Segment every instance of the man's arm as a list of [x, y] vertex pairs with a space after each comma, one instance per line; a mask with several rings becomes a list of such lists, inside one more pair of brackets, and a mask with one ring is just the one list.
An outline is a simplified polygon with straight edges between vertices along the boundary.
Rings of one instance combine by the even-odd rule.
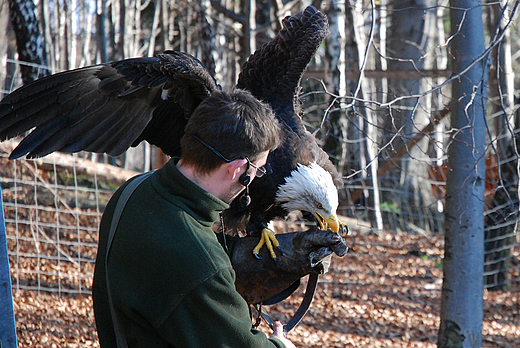
[[201, 284], [197, 286], [184, 296], [181, 302], [158, 329], [163, 338], [179, 347], [208, 348], [217, 346], [259, 348], [269, 347], [290, 348], [290, 345], [286, 346], [279, 337], [268, 338], [263, 332], [253, 329], [248, 307], [241, 296], [236, 291], [234, 285], [234, 271], [230, 268], [220, 270]]

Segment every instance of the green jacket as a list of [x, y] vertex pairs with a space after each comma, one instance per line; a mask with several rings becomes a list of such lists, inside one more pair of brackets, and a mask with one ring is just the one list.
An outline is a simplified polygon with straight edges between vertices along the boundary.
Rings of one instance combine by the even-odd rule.
[[[130, 198], [121, 217], [112, 245], [109, 260], [110, 284], [114, 306], [129, 347], [238, 347], [243, 348], [266, 347], [285, 347], [278, 339], [268, 339], [265, 334], [252, 328], [247, 304], [235, 289], [235, 274], [228, 256], [218, 241], [211, 227], [218, 217], [218, 212], [226, 209], [228, 205], [205, 191], [182, 175], [175, 167], [175, 160], [170, 160], [163, 169], [158, 170], [141, 184]], [[98, 254], [93, 283], [93, 296], [95, 316], [101, 347], [116, 347], [115, 338], [106, 289], [104, 262], [109, 229], [116, 202], [122, 192], [119, 188], [107, 207], [100, 225]]]

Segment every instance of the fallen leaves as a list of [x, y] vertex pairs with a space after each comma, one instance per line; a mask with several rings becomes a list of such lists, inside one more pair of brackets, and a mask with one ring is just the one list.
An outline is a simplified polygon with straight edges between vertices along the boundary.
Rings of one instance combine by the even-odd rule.
[[91, 297], [60, 295], [50, 293], [22, 290], [14, 294], [15, 311], [16, 319], [18, 343], [20, 347], [79, 347], [99, 347], [92, 308], [92, 302]]
[[[355, 250], [342, 259], [334, 258], [329, 273], [321, 277], [317, 294], [308, 313], [300, 325], [288, 337], [300, 347], [436, 347], [442, 281], [442, 258], [443, 236], [437, 235], [428, 238], [410, 234], [400, 235], [386, 233], [381, 236], [363, 235], [352, 232], [347, 241]], [[520, 284], [516, 283], [512, 292], [485, 292], [484, 347], [512, 348], [520, 346], [520, 329], [518, 291]], [[304, 290], [303, 284], [298, 293], [287, 301], [266, 309], [274, 318], [286, 322], [300, 303]]]

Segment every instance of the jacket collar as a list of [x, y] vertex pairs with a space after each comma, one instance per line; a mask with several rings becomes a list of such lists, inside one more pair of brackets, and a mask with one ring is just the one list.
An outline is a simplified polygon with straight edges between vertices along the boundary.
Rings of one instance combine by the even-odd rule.
[[175, 157], [170, 160], [152, 176], [152, 184], [159, 194], [160, 194], [166, 199], [177, 205], [205, 226], [211, 226], [218, 218], [219, 212], [230, 207], [228, 204], [204, 190], [187, 178], [177, 169], [176, 164], [180, 158]]

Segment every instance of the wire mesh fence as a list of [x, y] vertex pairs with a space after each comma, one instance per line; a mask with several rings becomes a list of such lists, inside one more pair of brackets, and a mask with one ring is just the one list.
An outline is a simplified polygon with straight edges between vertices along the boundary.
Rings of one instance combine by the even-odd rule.
[[[13, 283], [13, 289], [20, 289], [75, 294], [89, 294], [97, 247], [97, 230], [104, 207], [117, 187], [126, 179], [135, 174], [106, 164], [95, 163], [72, 156], [58, 154], [35, 160], [11, 160], [7, 158], [9, 149], [4, 146], [0, 155], [0, 172]], [[488, 200], [486, 215], [486, 258], [485, 281], [488, 288], [510, 287], [511, 282], [520, 282], [518, 275], [518, 245], [516, 238], [516, 231], [518, 220], [518, 202], [513, 199], [510, 190], [516, 190], [515, 182], [511, 179], [506, 186], [496, 189]], [[411, 193], [398, 189], [388, 177], [382, 177], [380, 183], [391, 182], [388, 186], [381, 184], [380, 189], [395, 197], [391, 204], [382, 204], [381, 210], [386, 231], [394, 233], [411, 233], [428, 237], [442, 232], [442, 202], [436, 202], [428, 207], [409, 207]], [[351, 217], [352, 229], [362, 229], [366, 233], [379, 233], [370, 222], [370, 209], [357, 205], [345, 205], [339, 210], [340, 215]], [[442, 188], [444, 181], [422, 178], [429, 186]], [[352, 192], [362, 185], [347, 181], [345, 191]], [[298, 226], [291, 222], [290, 229], [303, 228], [304, 221], [300, 221]], [[370, 186], [363, 186], [363, 190], [370, 190]], [[514, 163], [510, 159], [504, 162], [508, 164]]]
[[[309, 129], [319, 129], [317, 135], [325, 149], [335, 143], [330, 154], [345, 174], [345, 186], [340, 192], [340, 214], [353, 218], [377, 233], [381, 229], [398, 233], [413, 233], [425, 236], [443, 232], [445, 185], [447, 171], [445, 148], [452, 130], [449, 124], [448, 109], [437, 109], [433, 98], [418, 98], [414, 108], [409, 110], [404, 106], [375, 104], [370, 111], [379, 116], [369, 122], [366, 112], [357, 105], [351, 105], [346, 109], [314, 79], [306, 79], [303, 84], [304, 119]], [[123, 181], [135, 173], [109, 165], [82, 160], [78, 156], [54, 155], [36, 160], [21, 160], [11, 161], [6, 158], [16, 143], [3, 142], [0, 155], [2, 188], [12, 268], [14, 289], [24, 289], [62, 293], [89, 293], [97, 245], [97, 229], [104, 206], [112, 194]], [[520, 279], [510, 276], [520, 268], [518, 260], [513, 254], [518, 247], [519, 171], [517, 140], [520, 130], [513, 127], [518, 123], [516, 113], [507, 114], [503, 111], [488, 116], [489, 138], [486, 158], [485, 227], [485, 286], [490, 289], [507, 289]], [[395, 113], [420, 110], [428, 113], [429, 124], [420, 126], [410, 119], [398, 129], [385, 123], [389, 117], [394, 120]], [[370, 162], [362, 161], [369, 146], [375, 147], [377, 156]], [[380, 128], [378, 133], [371, 134], [359, 128], [370, 126]], [[412, 129], [407, 132], [403, 131], [407, 123], [412, 123]], [[378, 172], [370, 172], [370, 167], [377, 164]], [[17, 66], [21, 62], [13, 60], [9, 63]], [[328, 114], [328, 120], [324, 123], [323, 114]], [[368, 81], [380, 79], [366, 77]], [[114, 177], [110, 172], [121, 173]], [[340, 135], [342, 129], [347, 136]]]
[[[97, 231], [103, 209], [119, 183], [133, 173], [124, 174], [122, 179], [107, 178], [105, 173], [97, 173], [95, 163], [70, 156], [56, 155], [37, 160], [8, 160], [5, 148], [0, 158], [1, 179], [8, 246], [10, 254], [13, 290], [19, 289], [75, 294], [89, 294], [97, 249]], [[122, 171], [115, 167], [112, 171]], [[63, 163], [64, 157], [68, 163]]]

